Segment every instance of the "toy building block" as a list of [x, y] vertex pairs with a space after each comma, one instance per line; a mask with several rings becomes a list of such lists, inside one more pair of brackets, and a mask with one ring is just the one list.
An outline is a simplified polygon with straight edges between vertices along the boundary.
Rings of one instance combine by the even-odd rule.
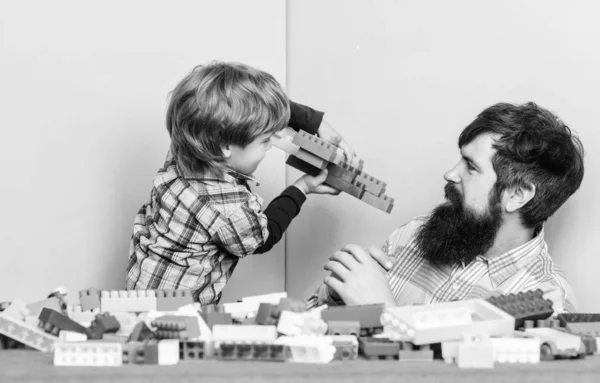
[[180, 359], [199, 360], [207, 359], [213, 356], [213, 350], [212, 348], [213, 342], [209, 341], [202, 341], [186, 341], [180, 342]]
[[[397, 307], [387, 309], [386, 314], [381, 316], [381, 321], [384, 326], [384, 333], [391, 339], [399, 341], [408, 341], [418, 345], [429, 344], [462, 339], [462, 334], [466, 332], [485, 334], [492, 336], [501, 336], [511, 334], [514, 330], [514, 318], [507, 313], [482, 299], [465, 300], [426, 305]], [[464, 314], [461, 313], [463, 309], [468, 309], [473, 317], [471, 322], [464, 321]], [[446, 318], [447, 323], [440, 319]]]
[[556, 319], [538, 319], [537, 321], [529, 320], [525, 320], [523, 324], [523, 328], [525, 329], [532, 328], [549, 328], [560, 329], [560, 321]]
[[301, 148], [294, 156], [300, 160], [305, 162], [316, 168], [321, 170], [327, 168], [329, 162]]
[[282, 297], [277, 305], [278, 311], [288, 311], [302, 313], [306, 312], [306, 301], [293, 298]]
[[29, 315], [34, 316], [38, 318], [43, 308], [48, 308], [56, 311], [62, 313], [63, 311], [62, 305], [62, 301], [57, 297], [51, 297], [46, 299], [33, 303], [26, 305], [29, 311]]
[[233, 323], [231, 314], [227, 313], [219, 312], [209, 312], [201, 315], [202, 317], [212, 331], [212, 327], [217, 324], [224, 325], [230, 325]]
[[383, 304], [372, 304], [370, 305], [361, 305], [339, 306], [331, 307], [324, 309], [321, 313], [321, 317], [325, 322], [336, 321], [355, 321], [360, 323], [361, 332], [360, 336], [370, 336], [374, 334], [380, 333], [384, 330], [380, 319], [385, 307]]
[[82, 333], [64, 330], [61, 330], [58, 335], [58, 341], [61, 342], [84, 342], [88, 340], [88, 338], [86, 334], [82, 334]]
[[453, 340], [455, 341], [447, 341], [441, 342], [441, 354], [442, 358], [446, 364], [450, 364], [455, 363], [458, 352], [458, 345], [463, 341], [459, 341]]
[[360, 323], [357, 321], [330, 321], [326, 323], [328, 327], [327, 331], [327, 335], [352, 335], [357, 337], [360, 336]]
[[254, 303], [256, 306], [256, 311], [260, 303], [264, 303], [277, 304], [281, 301], [281, 299], [287, 298], [287, 292], [279, 292], [277, 293], [272, 293], [253, 296], [243, 297], [241, 301], [244, 303], [250, 304]]
[[503, 363], [529, 363], [534, 364], [540, 362], [540, 339], [533, 337], [529, 338], [523, 337], [501, 337], [499, 338], [491, 338], [490, 340], [492, 345], [494, 362]]
[[291, 129], [291, 133], [286, 132], [286, 128], [284, 130], [276, 133], [272, 136], [271, 141], [273, 145], [278, 148], [291, 155], [295, 155], [300, 149], [300, 147], [292, 142], [296, 132]]
[[78, 304], [74, 305], [68, 305], [67, 308], [68, 317], [78, 323], [84, 326], [89, 326], [94, 319], [95, 319], [96, 315], [100, 313], [100, 309], [99, 307], [89, 311], [82, 311], [81, 305]]
[[142, 312], [154, 310], [155, 312], [157, 309], [157, 303], [156, 292], [153, 290], [113, 290], [109, 291], [101, 291], [101, 312]]
[[359, 353], [369, 359], [399, 359], [400, 343], [383, 338], [360, 337], [358, 338], [359, 346]]
[[138, 357], [141, 350], [143, 360], [143, 364], [170, 365], [174, 365], [178, 363], [180, 359], [179, 346], [179, 342], [174, 339], [159, 340], [161, 341], [154, 340], [150, 340], [143, 345], [143, 349], [138, 349]]
[[294, 337], [282, 336], [275, 341], [276, 344], [289, 346], [291, 357], [288, 361], [302, 363], [316, 363], [321, 364], [328, 363], [333, 359], [337, 349], [332, 345], [332, 341], [330, 338], [322, 336], [296, 336]]
[[58, 338], [42, 331], [42, 330], [9, 316], [5, 316], [3, 312], [0, 316], [0, 334], [4, 335], [40, 351], [47, 352], [52, 351]]
[[247, 325], [242, 326], [236, 325], [215, 325], [212, 330], [213, 342], [261, 342], [270, 343], [277, 339], [277, 330], [275, 326]]
[[560, 322], [561, 327], [567, 327], [568, 323], [591, 322], [600, 322], [600, 313], [562, 313], [557, 316], [557, 318]]
[[154, 334], [151, 329], [147, 326], [145, 322], [141, 321], [134, 328], [129, 338], [130, 342], [141, 342], [150, 339], [154, 337]]
[[304, 131], [299, 131], [294, 135], [292, 143], [307, 151], [312, 153], [328, 162], [336, 163], [345, 161], [345, 157], [342, 151], [336, 146], [316, 136]]
[[543, 298], [543, 291], [540, 289], [523, 292], [516, 294], [501, 295], [488, 298], [487, 301], [511, 315], [515, 318], [515, 329], [522, 327], [525, 320], [534, 320], [545, 319], [551, 316], [555, 312], [552, 308], [552, 301]]
[[123, 361], [123, 352], [121, 343], [99, 342], [91, 342], [67, 342], [63, 343], [59, 342], [55, 344], [54, 355], [54, 366], [94, 366], [96, 367], [121, 366]]
[[362, 195], [360, 199], [364, 202], [376, 208], [389, 214], [392, 210], [394, 206], [394, 199], [385, 195], [381, 196], [376, 196], [367, 192]]
[[122, 344], [122, 362], [126, 364], [144, 364], [144, 343], [136, 341], [131, 341], [126, 343]]
[[493, 349], [489, 337], [485, 334], [475, 336], [469, 332], [464, 334], [463, 342], [458, 344], [458, 351], [456, 359], [456, 362], [459, 368], [494, 368]]
[[571, 334], [551, 328], [546, 327], [544, 328], [525, 328], [524, 332], [529, 335], [532, 335], [540, 339], [541, 344], [540, 349], [540, 359], [543, 361], [553, 360], [556, 358], [584, 358], [586, 353], [585, 346], [580, 337], [575, 335]]
[[282, 334], [290, 336], [309, 335], [324, 335], [327, 330], [327, 324], [321, 319], [295, 312], [284, 310], [281, 313], [277, 326], [277, 331]]
[[229, 313], [234, 320], [238, 320], [240, 321], [249, 316], [255, 317], [259, 307], [260, 302], [251, 301], [247, 302], [241, 302], [227, 303], [223, 304], [223, 308], [225, 313]]
[[400, 349], [398, 355], [400, 361], [433, 361], [434, 353], [430, 346], [431, 345], [420, 345], [422, 346], [415, 345], [409, 342], [400, 342]]
[[152, 326], [156, 328], [156, 337], [159, 339], [186, 339], [199, 337], [201, 334], [197, 319], [196, 317], [188, 316], [167, 315], [158, 318], [152, 321]]
[[102, 339], [102, 336], [106, 333], [116, 333], [120, 328], [120, 324], [117, 319], [113, 316], [107, 313], [98, 314], [87, 331], [88, 339]]
[[79, 291], [79, 299], [82, 311], [86, 311], [90, 310], [99, 309], [101, 305], [100, 298], [100, 294], [98, 290], [94, 288], [91, 288]]
[[177, 311], [180, 307], [188, 305], [193, 303], [193, 296], [191, 290], [176, 290], [172, 291], [166, 290], [157, 290], [156, 293], [156, 311]]
[[80, 333], [85, 334], [87, 329], [76, 322], [67, 317], [60, 313], [54, 310], [44, 307], [39, 315], [39, 322], [38, 326], [48, 333], [57, 336], [61, 330], [71, 331]]
[[256, 323], [262, 325], [272, 325], [276, 326], [279, 319], [280, 313], [278, 306], [268, 303], [260, 303], [258, 311], [255, 318]]
[[332, 345], [337, 349], [334, 355], [334, 360], [353, 360], [358, 357], [359, 349], [359, 344], [356, 336], [350, 335], [326, 335], [325, 337], [331, 340]]
[[281, 344], [263, 343], [257, 343], [251, 342], [247, 343], [241, 342], [227, 342], [219, 344], [215, 351], [216, 358], [220, 360], [241, 360], [268, 361], [278, 361], [283, 362], [290, 358], [290, 352], [289, 347]]
[[356, 168], [349, 164], [345, 163], [341, 163], [337, 164], [329, 164], [328, 168], [328, 176], [335, 177], [365, 189], [368, 192], [376, 196], [381, 196], [385, 191], [387, 184], [380, 180], [361, 170]]
[[121, 343], [125, 343], [128, 341], [128, 337], [123, 336], [112, 333], [106, 333], [102, 335], [102, 341], [113, 342]]

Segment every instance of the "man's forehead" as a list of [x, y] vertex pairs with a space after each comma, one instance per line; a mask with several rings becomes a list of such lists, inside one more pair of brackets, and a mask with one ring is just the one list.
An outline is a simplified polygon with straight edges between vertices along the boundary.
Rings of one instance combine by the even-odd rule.
[[484, 133], [478, 136], [469, 143], [460, 148], [461, 155], [468, 157], [474, 160], [485, 161], [486, 159], [490, 161], [497, 150], [493, 148], [493, 144], [500, 138], [499, 134]]

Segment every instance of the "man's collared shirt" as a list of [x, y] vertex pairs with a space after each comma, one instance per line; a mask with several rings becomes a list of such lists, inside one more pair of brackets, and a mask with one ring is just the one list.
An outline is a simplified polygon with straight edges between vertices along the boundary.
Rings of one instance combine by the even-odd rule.
[[[561, 271], [549, 256], [543, 230], [529, 242], [496, 257], [489, 259], [479, 256], [468, 265], [459, 264], [442, 268], [434, 266], [420, 255], [415, 244], [415, 234], [428, 217], [419, 217], [394, 231], [385, 243], [382, 250], [396, 260], [394, 266], [389, 272], [389, 283], [398, 305], [428, 304], [467, 299], [486, 298], [492, 295], [516, 293], [540, 288], [544, 293], [544, 298], [552, 300], [555, 313], [574, 312], [576, 302], [571, 288]], [[323, 304], [336, 305], [327, 292], [327, 287], [323, 284], [309, 300], [308, 304], [309, 308]]]
[[205, 305], [217, 302], [240, 257], [251, 254], [265, 242], [269, 235], [267, 227], [268, 219], [262, 211], [262, 199], [250, 191], [247, 182], [251, 177], [235, 172], [226, 173], [221, 177], [198, 177], [184, 176], [169, 152], [163, 167], [154, 178], [150, 200], [144, 204], [135, 217], [129, 255], [126, 282], [127, 289], [191, 289], [196, 300]]

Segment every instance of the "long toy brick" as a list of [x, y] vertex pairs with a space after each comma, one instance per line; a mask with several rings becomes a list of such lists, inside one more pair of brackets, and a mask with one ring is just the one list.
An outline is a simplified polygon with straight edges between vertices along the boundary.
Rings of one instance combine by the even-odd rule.
[[58, 338], [48, 334], [37, 328], [20, 321], [17, 319], [0, 314], [0, 333], [8, 337], [18, 341], [28, 346], [43, 352], [49, 352], [53, 350]]

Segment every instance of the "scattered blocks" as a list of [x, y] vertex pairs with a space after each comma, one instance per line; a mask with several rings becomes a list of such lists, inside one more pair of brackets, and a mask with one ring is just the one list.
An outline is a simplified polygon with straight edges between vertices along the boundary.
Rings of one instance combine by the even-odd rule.
[[180, 307], [188, 305], [193, 303], [193, 296], [191, 290], [177, 290], [173, 291], [163, 290], [156, 290], [156, 306], [155, 310], [160, 311], [177, 311]]
[[289, 360], [293, 362], [304, 363], [315, 363], [319, 364], [328, 363], [333, 359], [337, 349], [332, 345], [332, 341], [330, 338], [321, 336], [302, 336], [292, 337], [282, 336], [276, 340], [275, 344], [289, 346], [291, 356]]
[[540, 340], [534, 337], [530, 338], [522, 337], [503, 337], [499, 338], [490, 338], [493, 350], [493, 358], [495, 362], [502, 363], [530, 363], [534, 364], [540, 362]]
[[334, 356], [334, 360], [353, 360], [357, 358], [359, 353], [359, 344], [356, 336], [348, 335], [327, 335], [326, 338], [331, 339], [331, 343], [336, 349]]
[[290, 352], [289, 347], [281, 344], [247, 342], [224, 342], [219, 344], [215, 351], [216, 358], [222, 360], [235, 360], [278, 361], [282, 362], [287, 360], [290, 356]]
[[327, 323], [328, 327], [327, 331], [327, 335], [352, 335], [356, 337], [360, 336], [360, 323], [357, 321], [329, 321]]
[[118, 320], [113, 316], [106, 313], [98, 314], [87, 331], [88, 339], [101, 339], [105, 333], [116, 333], [120, 328], [120, 324]]
[[140, 355], [141, 348], [137, 348], [138, 354], [138, 361], [140, 356], [143, 358], [143, 364], [172, 365], [174, 365], [178, 363], [180, 359], [179, 346], [179, 342], [174, 339], [159, 340], [161, 341], [151, 340], [143, 344], [143, 350]]
[[212, 355], [212, 351], [210, 346], [213, 342], [203, 341], [184, 341], [180, 343], [180, 359], [200, 360], [208, 358]]
[[383, 304], [374, 304], [372, 305], [335, 306], [324, 309], [321, 313], [321, 317], [325, 322], [338, 321], [352, 321], [360, 323], [361, 332], [360, 336], [369, 336], [383, 332], [383, 327], [380, 319], [385, 307]]
[[392, 341], [388, 339], [382, 338], [360, 337], [358, 338], [359, 346], [359, 353], [369, 359], [399, 359], [400, 343]]
[[488, 336], [484, 334], [476, 336], [466, 333], [463, 338], [463, 342], [458, 344], [456, 362], [459, 368], [493, 368], [494, 364], [493, 349], [492, 345]]
[[75, 332], [85, 334], [87, 329], [76, 322], [67, 317], [60, 313], [54, 310], [44, 307], [39, 315], [39, 327], [48, 333], [58, 337], [59, 331], [63, 330]]

